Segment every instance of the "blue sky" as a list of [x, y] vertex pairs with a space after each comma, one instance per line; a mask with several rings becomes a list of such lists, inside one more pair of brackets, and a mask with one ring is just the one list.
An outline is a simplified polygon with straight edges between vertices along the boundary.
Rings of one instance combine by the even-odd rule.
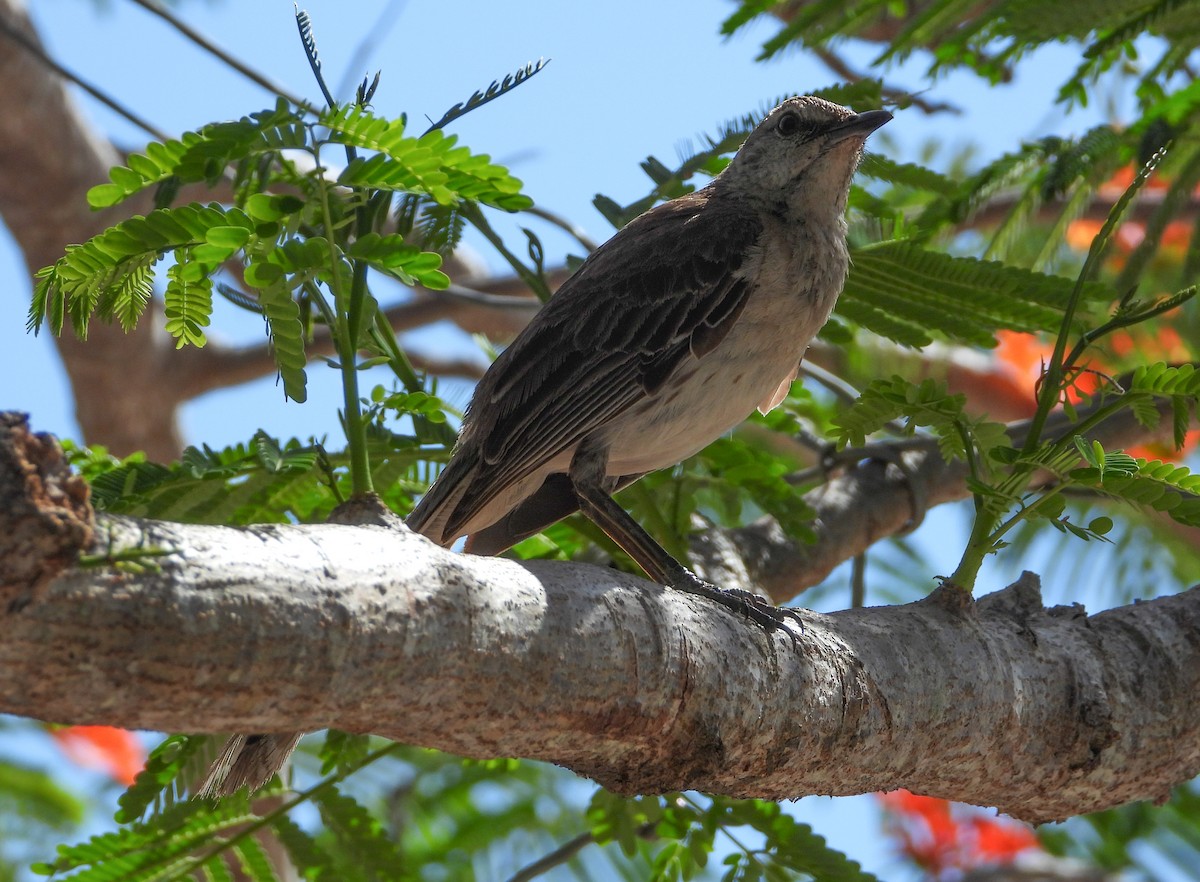
[[[368, 61], [350, 72], [353, 81], [380, 68], [384, 75], [374, 103], [379, 114], [437, 118], [446, 108], [526, 62], [547, 56], [552, 63], [532, 81], [452, 127], [467, 145], [509, 164], [536, 202], [582, 225], [595, 239], [606, 239], [611, 229], [590, 203], [597, 192], [625, 203], [645, 194], [648, 182], [637, 164], [650, 153], [672, 164], [682, 142], [782, 96], [830, 84], [837, 79], [817, 62], [794, 52], [766, 65], [754, 62], [759, 43], [774, 30], [761, 24], [725, 42], [716, 35], [732, 4], [722, 0], [619, 0], [586, 4], [533, 0], [517, 3], [414, 0], [405, 2], [314, 0], [307, 3], [330, 84], [342, 83], [354, 52], [367, 33], [377, 43]], [[274, 99], [181, 39], [169, 26], [128, 2], [87, 3], [76, 0], [36, 0], [33, 12], [52, 54], [170, 134], [267, 107]], [[930, 118], [914, 110], [902, 112], [873, 145], [896, 159], [911, 159], [930, 141], [950, 151], [972, 142], [986, 159], [1012, 148], [1025, 137], [1082, 132], [1097, 121], [1099, 110], [1065, 116], [1053, 104], [1055, 87], [1071, 68], [1075, 54], [1069, 47], [1054, 47], [1031, 58], [1015, 85], [994, 89], [965, 74], [936, 82], [931, 96], [963, 106], [962, 116]], [[49, 339], [23, 333], [29, 286], [26, 270], [7, 233], [0, 232], [0, 377], [6, 377], [0, 408], [30, 410], [36, 429], [77, 437], [67, 386]], [[312, 366], [309, 405], [287, 403], [271, 378], [207, 396], [184, 409], [186, 440], [216, 446], [248, 439], [257, 427], [279, 436], [336, 435], [337, 379], [332, 371]], [[183, 3], [182, 12], [197, 29], [299, 95], [317, 96], [294, 26], [292, 1]], [[808, 798], [797, 805], [798, 813], [837, 845], [890, 877], [888, 858], [863, 830], [877, 830], [870, 801]], [[94, 102], [80, 98], [89, 118], [124, 147], [140, 148], [148, 137]], [[261, 335], [261, 322], [225, 305], [215, 317], [212, 336], [251, 343]], [[551, 262], [559, 261], [571, 245], [565, 237], [539, 226]], [[925, 88], [923, 59], [890, 77], [911, 88]], [[433, 333], [413, 343], [437, 348], [456, 344], [447, 333]], [[865, 68], [874, 49], [847, 47], [851, 61]], [[390, 9], [390, 26], [377, 21], [383, 9]]]
[[[590, 203], [597, 192], [626, 203], [644, 194], [649, 183], [637, 164], [650, 153], [673, 163], [682, 143], [781, 96], [833, 83], [836, 78], [819, 63], [796, 52], [764, 65], [753, 60], [760, 42], [773, 31], [763, 23], [725, 41], [716, 35], [732, 4], [720, 0], [578, 4], [533, 0], [519, 4], [416, 0], [405, 3], [315, 1], [308, 4], [328, 81], [336, 87], [367, 33], [375, 49], [350, 80], [382, 68], [384, 77], [374, 103], [381, 114], [435, 117], [479, 88], [539, 56], [552, 59], [545, 71], [519, 89], [453, 126], [466, 144], [510, 164], [536, 202], [576, 222], [601, 241], [612, 231]], [[32, 10], [53, 55], [170, 134], [270, 106], [272, 97], [179, 37], [169, 26], [131, 3], [116, 0], [95, 6], [75, 0], [39, 0]], [[1095, 120], [1095, 112], [1063, 118], [1053, 106], [1053, 88], [1070, 65], [1071, 51], [1058, 47], [1032, 58], [1018, 86], [995, 90], [965, 74], [939, 81], [933, 94], [963, 106], [964, 115], [931, 119], [914, 110], [903, 112], [873, 143], [890, 155], [910, 159], [926, 141], [951, 149], [975, 142], [984, 156], [994, 155], [1035, 134], [1080, 132]], [[76, 437], [67, 387], [49, 339], [27, 337], [22, 329], [29, 280], [8, 235], [0, 235], [0, 290], [6, 291], [0, 328], [0, 375], [26, 378], [5, 394], [3, 407], [29, 410], [42, 430]], [[309, 407], [285, 403], [272, 378], [208, 396], [183, 409], [186, 439], [220, 445], [246, 439], [260, 426], [282, 436], [327, 432], [339, 389], [332, 371], [312, 369]], [[186, 3], [182, 10], [193, 26], [297, 95], [317, 96], [294, 26], [291, 1]], [[148, 137], [84, 95], [80, 103], [101, 129], [123, 146], [139, 149]], [[213, 337], [250, 342], [261, 335], [260, 321], [219, 303]], [[572, 245], [556, 231], [535, 225], [553, 261]], [[923, 88], [923, 59], [894, 77], [911, 88]], [[849, 48], [848, 57], [864, 68], [874, 53], [870, 47]], [[446, 346], [444, 335], [414, 345]], [[391, 11], [387, 26], [378, 23], [384, 9]]]

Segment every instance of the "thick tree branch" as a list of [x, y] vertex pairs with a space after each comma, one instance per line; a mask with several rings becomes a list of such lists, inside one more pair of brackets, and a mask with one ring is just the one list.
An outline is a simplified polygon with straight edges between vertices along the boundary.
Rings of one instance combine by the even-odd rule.
[[[60, 79], [35, 56], [5, 34], [15, 31], [37, 46], [38, 41], [23, 5], [12, 0], [0, 0], [0, 79], [5, 85], [0, 94], [0, 215], [21, 249], [31, 274], [61, 257], [66, 244], [85, 241], [129, 214], [149, 211], [153, 194], [147, 193], [115, 209], [93, 213], [85, 199], [88, 188], [107, 181], [108, 168], [119, 163], [119, 153], [87, 125]], [[94, 323], [86, 345], [69, 333], [54, 339], [73, 387], [77, 418], [86, 438], [105, 443], [118, 455], [144, 449], [151, 458], [164, 460], [176, 457], [181, 447], [175, 412], [179, 400], [171, 386], [161, 381], [175, 349], [152, 311], [129, 335], [113, 324]], [[10, 314], [21, 314], [27, 304], [8, 303]]]
[[[1200, 589], [1092, 616], [1076, 607], [1042, 610], [1033, 576], [975, 606], [946, 590], [914, 605], [806, 616], [799, 644], [749, 626], [727, 611], [607, 569], [560, 562], [522, 563], [450, 553], [401, 528], [335, 525], [222, 528], [103, 517], [91, 550], [116, 557], [131, 549], [160, 550], [157, 571], [107, 566], [66, 569], [33, 592], [20, 574], [30, 572], [10, 538], [29, 519], [7, 507], [0, 523], [0, 711], [62, 721], [190, 731], [317, 729], [328, 726], [371, 732], [472, 756], [518, 755], [556, 762], [626, 793], [686, 789], [777, 798], [816, 793], [846, 794], [898, 787], [998, 807], [1024, 819], [1045, 820], [1166, 794], [1170, 787], [1200, 772]], [[33, 439], [10, 419], [4, 442], [19, 449]], [[23, 484], [69, 480], [49, 468]]]
[[[815, 512], [815, 542], [809, 544], [787, 536], [774, 519], [766, 517], [739, 528], [711, 528], [693, 535], [690, 559], [701, 574], [722, 585], [759, 591], [783, 603], [827, 577], [837, 565], [862, 553], [882, 539], [903, 533], [923, 518], [926, 508], [970, 497], [967, 466], [962, 460], [944, 461], [934, 438], [925, 443], [896, 454], [903, 467], [881, 459], [865, 460], [805, 495], [805, 500]], [[1160, 404], [1160, 427], [1148, 429], [1137, 422], [1130, 411], [1122, 412], [1099, 425], [1087, 438], [1099, 440], [1107, 450], [1117, 450], [1171, 434], [1168, 401]], [[1047, 426], [1049, 436], [1064, 430], [1066, 423], [1060, 412]], [[1010, 424], [1009, 435], [1022, 440], [1029, 421]]]

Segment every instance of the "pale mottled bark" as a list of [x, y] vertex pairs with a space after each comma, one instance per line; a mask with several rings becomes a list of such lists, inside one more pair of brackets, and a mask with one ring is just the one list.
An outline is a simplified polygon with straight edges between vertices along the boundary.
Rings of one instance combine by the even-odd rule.
[[1079, 607], [1042, 610], [1035, 576], [973, 605], [951, 590], [905, 606], [805, 615], [805, 628], [794, 643], [781, 633], [767, 634], [719, 607], [607, 569], [560, 562], [524, 563], [454, 554], [400, 527], [331, 525], [223, 528], [101, 517], [92, 550], [161, 549], [157, 571], [107, 566], [64, 569], [34, 590], [13, 578], [12, 523], [0, 524], [0, 711], [65, 722], [194, 731], [297, 731], [330, 726], [379, 734], [476, 757], [514, 755], [555, 762], [625, 793], [686, 789], [776, 798], [901, 788], [987, 805], [1033, 821], [1059, 818], [1139, 799], [1156, 799], [1200, 771], [1200, 589], [1087, 617]]

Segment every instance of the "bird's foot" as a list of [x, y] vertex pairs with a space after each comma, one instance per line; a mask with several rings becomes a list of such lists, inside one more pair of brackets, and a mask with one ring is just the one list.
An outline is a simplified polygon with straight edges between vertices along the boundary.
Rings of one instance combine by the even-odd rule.
[[671, 588], [707, 598], [751, 620], [768, 632], [781, 628], [797, 647], [797, 632], [789, 625], [794, 622], [803, 631], [803, 620], [796, 610], [778, 607], [761, 595], [739, 589], [722, 588], [700, 578], [685, 567], [681, 567], [669, 574], [667, 583]]

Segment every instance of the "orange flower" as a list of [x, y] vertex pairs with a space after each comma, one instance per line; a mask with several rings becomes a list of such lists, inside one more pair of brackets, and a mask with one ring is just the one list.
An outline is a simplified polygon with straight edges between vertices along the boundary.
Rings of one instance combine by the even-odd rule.
[[983, 860], [993, 863], [1009, 863], [1020, 853], [1027, 850], [1040, 847], [1038, 840], [1030, 829], [1020, 824], [1001, 822], [998, 818], [982, 817], [973, 817], [970, 822], [974, 833], [974, 848], [977, 855]]
[[50, 734], [63, 752], [76, 764], [105, 771], [115, 780], [126, 786], [132, 784], [138, 772], [143, 768], [145, 761], [145, 751], [135, 735], [127, 730], [105, 726], [68, 726], [50, 729]]
[[1190, 223], [1183, 221], [1171, 221], [1164, 231], [1161, 240], [1161, 248], [1180, 254], [1185, 252], [1191, 241], [1193, 228]]
[[[1087, 251], [1103, 226], [1102, 221], [1083, 218], [1069, 222], [1065, 235], [1067, 245], [1077, 251]], [[1117, 228], [1111, 240], [1121, 252], [1128, 253], [1138, 246], [1145, 239], [1145, 226], [1139, 222], [1127, 221]], [[1123, 258], [1113, 261], [1119, 264], [1123, 263]]]
[[900, 853], [935, 878], [979, 866], [1010, 863], [1021, 852], [1040, 846], [1031, 829], [1019, 823], [984, 814], [970, 807], [940, 799], [915, 795], [903, 789], [879, 795], [887, 813], [885, 828], [898, 839]]
[[[1048, 341], [1029, 333], [1002, 330], [996, 335], [999, 343], [994, 352], [1003, 373], [1032, 392], [1042, 377], [1045, 365], [1053, 353], [1053, 345]], [[1067, 397], [1073, 403], [1079, 403], [1100, 389], [1101, 377], [1087, 369], [1076, 372], [1067, 391]], [[1030, 413], [1035, 408], [1032, 394], [1029, 401]]]
[[1092, 242], [1102, 227], [1101, 221], [1082, 218], [1069, 223], [1065, 235], [1066, 242], [1071, 249], [1078, 251], [1085, 251], [1089, 249]]
[[899, 822], [892, 831], [900, 841], [900, 851], [916, 865], [935, 875], [959, 865], [960, 844], [959, 827], [950, 814], [950, 803], [946, 800], [914, 794], [902, 789], [879, 795], [885, 807]]
[[1173, 442], [1157, 442], [1144, 445], [1137, 445], [1124, 450], [1129, 456], [1149, 460], [1179, 461], [1185, 455], [1196, 449], [1200, 444], [1200, 429], [1192, 429], [1186, 433], [1183, 446], [1177, 451], [1174, 447]]

